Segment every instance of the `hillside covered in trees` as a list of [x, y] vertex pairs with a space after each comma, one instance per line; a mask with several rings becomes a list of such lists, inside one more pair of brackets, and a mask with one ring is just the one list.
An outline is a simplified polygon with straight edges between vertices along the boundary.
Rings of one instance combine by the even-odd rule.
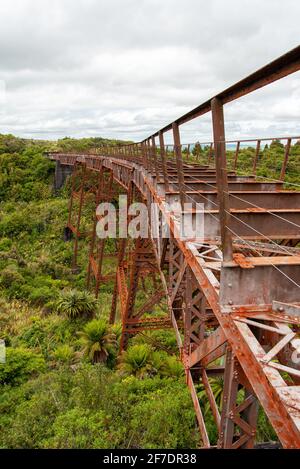
[[43, 156], [45, 150], [85, 151], [98, 145], [103, 139], [61, 140], [57, 142], [31, 141], [8, 136], [0, 136], [0, 336], [6, 343], [6, 364], [0, 364], [0, 448], [65, 448], [196, 447], [198, 438], [192, 403], [184, 381], [182, 367], [174, 354], [176, 347], [172, 332], [156, 333], [171, 353], [154, 349], [137, 337], [121, 360], [117, 360], [118, 344], [120, 329], [118, 324], [109, 328], [107, 321], [113, 284], [107, 285], [98, 300], [85, 290], [86, 267], [81, 259], [82, 270], [76, 275], [71, 273], [72, 244], [63, 241], [62, 234], [67, 218], [69, 184], [58, 194], [53, 193], [54, 164]]
[[[175, 336], [172, 331], [154, 331], [149, 334], [152, 346], [143, 336], [137, 336], [131, 340], [128, 350], [118, 357], [118, 343], [120, 335], [120, 324], [109, 326], [107, 321], [109, 313], [113, 282], [106, 285], [97, 299], [85, 289], [86, 266], [84, 248], [80, 249], [79, 273], [71, 273], [72, 244], [63, 240], [62, 233], [67, 220], [69, 183], [58, 193], [53, 192], [54, 163], [45, 158], [43, 152], [50, 150], [73, 151], [87, 151], [104, 142], [101, 138], [76, 140], [67, 138], [54, 142], [26, 140], [7, 135], [0, 135], [0, 337], [6, 344], [6, 362], [0, 364], [0, 448], [195, 448], [200, 443], [191, 398], [185, 383], [182, 365], [178, 360]], [[275, 141], [271, 146], [263, 149], [261, 156], [276, 169], [271, 173], [267, 164], [259, 168], [263, 176], [275, 177], [280, 169], [284, 147]], [[277, 439], [262, 410], [259, 417], [258, 442]], [[217, 433], [200, 385], [197, 391], [207, 420], [211, 441], [215, 445]], [[296, 182], [297, 168], [300, 145], [293, 145], [288, 171], [289, 182]], [[244, 148], [240, 157], [246, 171], [248, 162], [254, 154], [254, 148]], [[217, 379], [213, 379], [211, 385], [220, 406], [222, 398], [222, 387]], [[229, 162], [234, 152], [228, 152]]]

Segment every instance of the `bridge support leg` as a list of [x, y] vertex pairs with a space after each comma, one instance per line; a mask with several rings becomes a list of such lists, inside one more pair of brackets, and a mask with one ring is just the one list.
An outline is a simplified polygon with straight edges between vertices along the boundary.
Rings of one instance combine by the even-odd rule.
[[[99, 293], [99, 289], [101, 284], [111, 280], [112, 274], [103, 275], [103, 264], [105, 257], [106, 259], [105, 249], [107, 242], [107, 238], [99, 239], [97, 236], [97, 224], [100, 218], [97, 214], [97, 207], [102, 202], [110, 202], [113, 198], [113, 172], [101, 166], [97, 182], [98, 186], [96, 193], [96, 198], [94, 218], [93, 224], [90, 244], [88, 266], [87, 283], [87, 287], [90, 288], [93, 278], [95, 283], [94, 288], [96, 298]], [[116, 256], [109, 254], [111, 258]]]
[[[121, 316], [127, 300], [127, 289], [125, 281], [125, 265], [126, 261], [125, 258], [127, 242], [127, 238], [120, 238], [117, 265], [115, 280], [114, 289], [112, 299], [110, 318], [110, 323], [112, 324], [116, 321], [117, 301], [118, 296], [120, 297], [121, 305]], [[130, 204], [132, 203], [134, 190], [134, 186], [132, 181], [130, 181], [127, 188], [127, 210]], [[127, 227], [129, 220], [129, 215], [127, 211]]]
[[[162, 315], [153, 317], [144, 317], [153, 311], [154, 306], [158, 306], [165, 297], [165, 291], [162, 286], [158, 286], [159, 269], [156, 263], [156, 259], [153, 250], [151, 240], [140, 238], [136, 240], [134, 249], [129, 259], [129, 265], [127, 269], [127, 282], [123, 276], [123, 282], [121, 277], [122, 273], [120, 271], [118, 282], [121, 305], [122, 332], [120, 348], [121, 351], [127, 348], [129, 338], [137, 333], [147, 330], [171, 327], [170, 319], [162, 309]], [[136, 303], [136, 298], [140, 287], [146, 292], [146, 300], [142, 305], [137, 308]]]
[[224, 122], [223, 105], [218, 98], [213, 98], [211, 102], [212, 117], [213, 123], [214, 142], [216, 171], [219, 206], [219, 217], [222, 243], [223, 257], [224, 261], [228, 261], [232, 260], [233, 251], [232, 242], [232, 236], [230, 230], [230, 211], [229, 194], [227, 174], [226, 149], [225, 142], [225, 129]]
[[69, 165], [62, 165], [58, 159], [56, 162], [55, 168], [54, 185], [54, 190], [57, 191], [62, 188], [68, 176], [72, 174], [73, 167]]
[[[253, 448], [255, 439], [257, 418], [258, 414], [258, 402], [249, 383], [239, 365], [230, 348], [228, 347], [226, 355], [224, 378], [223, 401], [222, 408], [220, 433], [218, 443], [218, 447], [227, 449], [248, 448]], [[242, 386], [241, 380], [245, 384], [248, 388]]]
[[82, 215], [83, 209], [89, 209], [89, 203], [95, 201], [94, 182], [95, 184], [95, 173], [90, 172], [87, 168], [85, 163], [76, 163], [72, 176], [72, 185], [69, 203], [68, 221], [65, 231], [65, 236], [70, 239], [72, 233], [74, 241], [74, 245], [72, 263], [72, 270], [75, 274], [78, 270], [77, 262], [78, 256], [79, 240], [83, 235], [80, 229]]

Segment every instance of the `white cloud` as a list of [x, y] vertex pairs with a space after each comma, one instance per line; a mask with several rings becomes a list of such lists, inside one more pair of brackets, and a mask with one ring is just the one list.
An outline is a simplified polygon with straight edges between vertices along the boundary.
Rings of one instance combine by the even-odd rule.
[[[297, 45], [300, 5], [297, 0], [209, 0], [117, 0], [12, 0], [0, 4], [1, 29], [0, 34], [0, 80], [5, 80], [6, 98], [0, 112], [0, 133], [10, 132], [20, 135], [54, 138], [66, 135], [79, 136], [89, 135], [141, 139], [271, 60]], [[225, 107], [227, 138], [299, 133], [298, 120], [300, 105], [299, 74], [282, 80]], [[211, 132], [210, 117], [206, 116], [182, 127], [182, 141], [210, 140]]]

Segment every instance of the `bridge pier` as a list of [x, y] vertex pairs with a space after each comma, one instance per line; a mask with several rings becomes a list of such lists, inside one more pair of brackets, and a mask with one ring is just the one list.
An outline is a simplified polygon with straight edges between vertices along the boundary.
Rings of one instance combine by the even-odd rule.
[[56, 191], [60, 189], [61, 189], [65, 182], [67, 177], [71, 175], [73, 167], [69, 165], [65, 165], [61, 164], [61, 162], [57, 160], [56, 163], [55, 171], [54, 186], [54, 190]]
[[[249, 93], [300, 69], [300, 46], [167, 125], [138, 144], [102, 146], [95, 154], [49, 153], [49, 158], [74, 167], [68, 222], [65, 238], [74, 237], [73, 271], [77, 270], [77, 254], [80, 239], [90, 238], [88, 282], [95, 285], [95, 291], [112, 276], [106, 272], [113, 267], [115, 280], [110, 319], [113, 324], [117, 311], [122, 323], [121, 352], [135, 334], [158, 329], [173, 328], [199, 428], [201, 447], [211, 448], [211, 420], [214, 420], [218, 448], [237, 449], [255, 447], [259, 405], [260, 404], [284, 449], [300, 448], [300, 369], [297, 357], [299, 341], [299, 295], [300, 253], [296, 246], [299, 242], [300, 191], [283, 191], [284, 175], [287, 169], [291, 142], [299, 137], [278, 138], [287, 141], [279, 178], [256, 176], [242, 167], [245, 178], [237, 173], [240, 143], [250, 140], [240, 140], [227, 162], [224, 129], [223, 106]], [[102, 218], [90, 204], [114, 199], [121, 193], [127, 193], [130, 202], [146, 202], [149, 214], [148, 238], [121, 238], [118, 247], [118, 261], [103, 263], [105, 252], [104, 241], [96, 239], [96, 223]], [[179, 126], [210, 112], [212, 116], [214, 141], [200, 157], [200, 143], [195, 157], [181, 144]], [[166, 203], [172, 200], [184, 202], [188, 197], [192, 204], [192, 226], [198, 212], [196, 202], [204, 202], [205, 234], [187, 239], [180, 237], [180, 218], [186, 210], [173, 212]], [[256, 173], [261, 142], [271, 139], [249, 139], [257, 142], [254, 157], [250, 162], [251, 172]], [[57, 164], [56, 185], [61, 187], [66, 176], [64, 168]], [[157, 342], [154, 336], [144, 335], [146, 341], [173, 354], [173, 350]], [[153, 223], [151, 205], [157, 203], [160, 228], [156, 234], [157, 223]], [[173, 144], [165, 146], [163, 134], [173, 130]], [[202, 404], [209, 404], [211, 419], [208, 427]], [[205, 400], [199, 401], [198, 384]], [[131, 221], [133, 215], [127, 210], [126, 221]], [[213, 148], [214, 165], [210, 160]], [[159, 151], [156, 141], [159, 136]]]

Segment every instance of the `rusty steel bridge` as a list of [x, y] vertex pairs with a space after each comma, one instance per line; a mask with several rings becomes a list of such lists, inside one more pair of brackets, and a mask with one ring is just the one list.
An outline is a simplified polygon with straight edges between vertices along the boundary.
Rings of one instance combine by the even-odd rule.
[[[73, 267], [76, 271], [80, 238], [89, 244], [87, 283], [97, 294], [106, 281], [114, 281], [110, 319], [111, 324], [117, 319], [122, 322], [121, 351], [125, 349], [131, 337], [139, 333], [151, 338], [145, 331], [156, 329], [174, 328], [180, 355], [195, 411], [202, 447], [210, 447], [208, 432], [197, 392], [199, 382], [204, 388], [217, 429], [219, 448], [254, 448], [259, 405], [263, 409], [284, 448], [300, 448], [300, 362], [299, 358], [300, 294], [300, 208], [300, 184], [286, 184], [285, 179], [292, 147], [299, 139], [298, 135], [280, 137], [284, 150], [279, 176], [271, 180], [257, 175], [264, 139], [251, 140], [255, 150], [249, 173], [241, 176], [239, 165], [243, 141], [237, 141], [233, 160], [229, 163], [227, 158], [223, 108], [226, 104], [299, 70], [300, 66], [300, 47], [297, 47], [174, 121], [141, 142], [127, 145], [106, 145], [91, 154], [49, 153], [48, 157], [56, 161], [57, 174], [67, 168], [72, 169], [72, 186], [66, 237], [74, 240]], [[100, 202], [114, 200], [118, 194], [126, 194], [130, 202], [138, 201], [148, 204], [151, 222], [150, 204], [155, 202], [159, 209], [157, 231], [160, 235], [154, 237], [149, 221], [148, 238], [121, 238], [116, 243], [115, 253], [107, 250], [107, 240], [97, 238], [96, 231], [98, 219], [96, 208]], [[212, 113], [213, 141], [208, 143], [204, 155], [197, 155], [197, 146], [181, 145], [180, 126], [207, 113]], [[187, 202], [192, 202], [191, 217], [196, 216], [198, 202], [204, 204], [204, 234], [202, 238], [181, 239], [178, 235], [178, 216], [168, 208], [171, 201], [178, 201], [181, 208]], [[223, 396], [222, 409], [217, 405], [211, 384], [211, 377], [223, 377]], [[85, 207], [92, 202], [94, 209], [88, 233], [81, 226]], [[172, 132], [173, 145], [165, 145], [165, 132]], [[167, 223], [170, 233], [168, 238], [162, 236], [162, 223]]]

